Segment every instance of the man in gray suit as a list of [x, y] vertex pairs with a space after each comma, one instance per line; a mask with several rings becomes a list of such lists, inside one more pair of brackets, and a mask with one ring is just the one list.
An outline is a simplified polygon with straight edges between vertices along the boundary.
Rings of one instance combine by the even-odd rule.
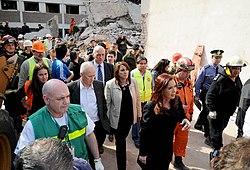
[[[95, 127], [94, 132], [96, 136], [98, 144], [100, 154], [103, 153], [103, 144], [105, 140], [106, 134], [110, 132], [110, 125], [109, 120], [107, 116], [107, 110], [106, 103], [104, 95], [104, 86], [102, 82], [95, 79], [96, 72], [95, 67], [92, 62], [85, 62], [81, 65], [80, 74], [81, 78], [77, 80], [68, 84], [68, 86], [70, 93], [70, 102], [74, 104], [79, 104], [83, 107], [82, 108], [89, 116], [93, 121], [95, 123]], [[91, 155], [89, 155], [90, 163], [91, 165]]]

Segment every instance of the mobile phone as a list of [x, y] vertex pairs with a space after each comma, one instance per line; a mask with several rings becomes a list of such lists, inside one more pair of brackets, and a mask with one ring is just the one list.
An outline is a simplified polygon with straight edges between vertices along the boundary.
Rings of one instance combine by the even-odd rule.
[[59, 131], [58, 138], [59, 139], [63, 140], [65, 137], [67, 133], [68, 129], [67, 125], [62, 125], [64, 126], [61, 126]]

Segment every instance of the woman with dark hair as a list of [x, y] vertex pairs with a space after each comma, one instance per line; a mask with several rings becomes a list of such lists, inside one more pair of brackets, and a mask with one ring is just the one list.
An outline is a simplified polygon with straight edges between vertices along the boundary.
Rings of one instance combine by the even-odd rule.
[[118, 170], [126, 170], [126, 139], [129, 133], [132, 124], [140, 121], [141, 117], [141, 109], [140, 96], [138, 87], [137, 83], [135, 79], [130, 77], [130, 68], [126, 62], [117, 62], [114, 67], [114, 75], [115, 77], [107, 82], [105, 88], [105, 95], [107, 106], [107, 110], [108, 108], [107, 114], [109, 118], [111, 126], [111, 132], [115, 135], [116, 143], [116, 154], [117, 164]]
[[[30, 80], [26, 81], [25, 85], [17, 91], [17, 95], [18, 99], [22, 100], [24, 107], [26, 108], [29, 115], [33, 114], [35, 112], [44, 106], [45, 106], [45, 104], [43, 100], [42, 88], [43, 86], [50, 78], [49, 70], [47, 66], [43, 64], [36, 64], [35, 68], [34, 69], [32, 80]], [[22, 99], [26, 96], [26, 100]]]
[[170, 61], [167, 59], [161, 59], [154, 67], [151, 72], [153, 80], [152, 80], [153, 82], [152, 83], [154, 88], [155, 80], [159, 75], [163, 73], [167, 73], [169, 67]]
[[179, 121], [183, 127], [182, 130], [186, 130], [190, 128], [191, 124], [187, 118], [186, 118], [184, 110], [182, 106], [182, 102], [176, 93], [176, 83], [173, 77], [165, 73], [163, 73], [157, 77], [155, 83], [155, 87], [152, 96], [151, 101], [146, 104], [144, 108], [142, 121], [141, 125], [140, 140], [140, 148], [138, 161], [145, 165], [145, 169], [167, 170], [172, 159], [173, 151], [173, 143], [174, 129]]

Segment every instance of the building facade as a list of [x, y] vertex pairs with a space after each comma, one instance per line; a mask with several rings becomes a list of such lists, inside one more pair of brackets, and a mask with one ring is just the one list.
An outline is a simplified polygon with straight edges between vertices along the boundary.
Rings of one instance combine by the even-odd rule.
[[56, 14], [58, 17], [58, 27], [64, 36], [65, 31], [69, 29], [71, 18], [72, 16], [76, 20], [77, 24], [81, 23], [85, 18], [87, 21], [88, 13], [88, 8], [87, 8], [89, 1], [81, 0], [38, 0], [40, 1], [34, 0], [1, 0], [0, 7], [0, 22], [8, 21], [11, 28], [21, 27], [24, 22], [32, 29], [38, 28], [38, 23], [45, 27], [47, 21], [54, 17]]

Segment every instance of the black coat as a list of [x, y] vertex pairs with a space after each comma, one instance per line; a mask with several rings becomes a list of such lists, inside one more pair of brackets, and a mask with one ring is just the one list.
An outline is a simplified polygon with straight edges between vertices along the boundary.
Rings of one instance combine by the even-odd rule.
[[178, 108], [171, 107], [170, 111], [169, 109], [164, 111], [169, 113], [169, 115], [164, 114], [160, 114], [156, 115], [154, 111], [155, 103], [151, 101], [146, 104], [144, 108], [143, 116], [141, 125], [140, 140], [140, 150], [139, 155], [143, 156], [147, 156], [147, 161], [146, 159], [148, 169], [168, 169], [168, 166], [172, 159], [173, 149], [173, 140], [174, 132], [177, 122], [181, 122], [185, 118], [185, 112], [184, 112], [180, 98], [178, 96]]
[[[106, 101], [104, 95], [104, 90], [103, 83], [97, 80], [94, 80], [93, 84], [94, 90], [96, 96], [98, 111], [98, 115], [103, 127], [107, 132], [108, 133], [110, 133], [110, 124], [109, 120], [107, 116], [107, 110]], [[80, 104], [80, 79], [67, 84], [70, 92], [70, 102], [73, 104]]]
[[245, 119], [245, 115], [247, 110], [250, 105], [250, 79], [248, 79], [244, 85], [242, 89], [239, 105], [239, 108], [237, 113], [236, 124], [240, 130], [241, 129], [243, 128], [244, 121]]
[[211, 111], [216, 111], [217, 113], [218, 118], [221, 117], [228, 116], [232, 116], [235, 110], [239, 103], [241, 93], [242, 83], [239, 77], [236, 77], [235, 82], [230, 79], [229, 76], [225, 75], [225, 73], [219, 73], [219, 75], [215, 78], [210, 87], [207, 93], [206, 98], [207, 108]]

